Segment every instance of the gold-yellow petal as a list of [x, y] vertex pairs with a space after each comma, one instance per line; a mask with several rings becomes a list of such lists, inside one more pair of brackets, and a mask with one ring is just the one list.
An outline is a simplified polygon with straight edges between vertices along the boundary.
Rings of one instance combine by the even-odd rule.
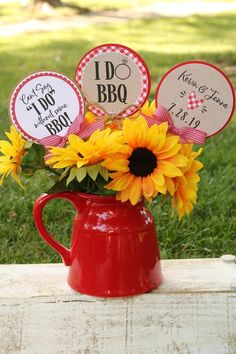
[[164, 176], [171, 177], [181, 176], [182, 174], [181, 170], [171, 163], [164, 161], [158, 161], [158, 168], [159, 170]]

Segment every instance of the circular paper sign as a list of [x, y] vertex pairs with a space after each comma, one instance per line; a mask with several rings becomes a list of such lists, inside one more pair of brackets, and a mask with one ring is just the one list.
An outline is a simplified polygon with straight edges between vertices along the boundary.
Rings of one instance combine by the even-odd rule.
[[169, 112], [173, 120], [175, 126], [179, 128], [185, 126], [195, 128], [205, 132], [208, 137], [216, 134], [222, 130], [229, 121], [233, 114], [235, 103], [234, 89], [230, 81], [221, 70], [209, 63], [200, 61], [183, 62], [169, 70], [159, 83], [156, 93], [156, 100], [157, 106], [164, 106]]
[[76, 85], [68, 78], [61, 74], [53, 72], [37, 72], [27, 77], [17, 85], [11, 97], [10, 104], [10, 113], [11, 119], [16, 128], [21, 132], [26, 139], [36, 142], [43, 138], [54, 135], [65, 136], [70, 126], [75, 120], [77, 116], [84, 113], [84, 105], [82, 96]]
[[150, 75], [147, 66], [140, 56], [129, 48], [122, 45], [114, 44], [106, 44], [93, 49], [85, 55], [78, 65], [76, 71], [75, 80], [81, 88], [85, 98], [90, 105], [89, 109], [97, 115], [112, 114], [120, 114], [123, 116], [128, 116], [135, 112], [143, 105], [147, 98], [150, 91]]

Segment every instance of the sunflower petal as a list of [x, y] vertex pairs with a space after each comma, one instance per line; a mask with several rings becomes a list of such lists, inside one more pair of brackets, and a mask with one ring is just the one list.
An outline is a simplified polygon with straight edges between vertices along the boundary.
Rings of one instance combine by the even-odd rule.
[[130, 201], [132, 205], [136, 205], [141, 197], [141, 192], [142, 188], [141, 177], [136, 177], [138, 178], [135, 178], [131, 186], [130, 191]]
[[165, 123], [160, 123], [162, 124], [158, 125], [158, 133], [161, 134], [165, 134], [166, 136], [169, 127], [167, 122], [163, 122]]
[[77, 150], [77, 146], [82, 143], [83, 143], [83, 140], [77, 135], [73, 134], [69, 134], [68, 139], [68, 141], [70, 145], [73, 149]]
[[108, 190], [109, 189], [117, 191], [121, 191], [127, 188], [133, 180], [135, 177], [129, 173], [125, 173], [120, 177], [113, 180], [107, 185], [105, 186]]
[[151, 177], [153, 181], [156, 185], [160, 185], [160, 186], [164, 185], [165, 181], [163, 174], [157, 169], [159, 168], [156, 168], [151, 175]]
[[175, 187], [173, 179], [169, 178], [170, 177], [165, 177], [165, 181], [167, 190], [173, 197], [175, 191]]
[[147, 99], [141, 108], [142, 113], [146, 114], [147, 116], [149, 113], [149, 103]]
[[15, 172], [17, 171], [12, 171], [12, 174], [11, 174], [14, 179], [22, 189], [25, 189], [21, 182], [19, 177], [17, 173]]
[[177, 155], [172, 156], [164, 161], [169, 162], [173, 164], [178, 167], [185, 167], [187, 165], [188, 161], [188, 159], [184, 156], [180, 154], [175, 154]]
[[159, 161], [158, 164], [158, 168], [161, 173], [165, 176], [170, 177], [174, 177], [181, 176], [182, 174], [181, 170], [171, 163], [164, 161]]
[[[178, 144], [179, 142], [179, 136], [168, 136], [166, 140], [166, 142], [162, 149], [161, 149], [160, 153], [164, 153], [170, 150]], [[179, 144], [179, 148], [181, 148], [181, 145]]]
[[[166, 134], [161, 133], [157, 135], [156, 139], [155, 146], [153, 146], [153, 153], [155, 154], [159, 154], [160, 151], [162, 151], [162, 149], [166, 142]], [[152, 138], [152, 142], [153, 144], [153, 140]]]
[[128, 168], [129, 162], [130, 161], [123, 159], [110, 159], [112, 158], [105, 160], [102, 164], [103, 166], [112, 171], [121, 171], [125, 172], [129, 171], [129, 166]]
[[149, 112], [148, 113], [152, 116], [154, 113], [156, 109], [156, 104], [154, 99], [150, 104], [149, 107]]
[[158, 153], [158, 159], [164, 160], [162, 159], [167, 159], [174, 156], [175, 155], [179, 152], [181, 145], [179, 144], [177, 144], [175, 145], [167, 151]]
[[[74, 165], [74, 161], [72, 160], [67, 160], [63, 161], [60, 161], [54, 164], [53, 167], [54, 168], [63, 168], [70, 167]], [[50, 162], [47, 162], [47, 164], [50, 164]]]
[[147, 132], [147, 148], [150, 148], [148, 149], [158, 151], [162, 148], [166, 141], [166, 135], [162, 133], [159, 132], [159, 126], [158, 126], [155, 124], [149, 128]]
[[156, 191], [162, 194], [166, 194], [167, 190], [166, 186], [164, 183], [162, 186], [158, 185], [155, 185]]
[[155, 191], [155, 186], [151, 177], [149, 175], [144, 178], [142, 178], [142, 188], [143, 194], [145, 198], [149, 198], [153, 196], [156, 190]]
[[195, 152], [192, 152], [192, 155], [194, 159], [197, 157], [202, 153], [203, 149], [204, 148], [199, 148], [199, 150]]
[[120, 202], [125, 202], [129, 200], [130, 198], [130, 189], [129, 187], [119, 192], [117, 192], [116, 197], [116, 199], [122, 201]]
[[204, 165], [199, 161], [198, 160], [194, 160], [192, 165], [192, 169], [193, 167], [195, 171], [198, 171], [203, 168]]
[[0, 150], [4, 155], [13, 156], [16, 154], [16, 151], [12, 145], [7, 141], [1, 140], [0, 143]]
[[145, 144], [148, 127], [146, 120], [142, 117], [141, 116], [134, 120], [128, 118], [124, 120], [123, 127], [123, 131], [125, 139], [129, 146], [134, 147], [132, 148], [143, 147]]

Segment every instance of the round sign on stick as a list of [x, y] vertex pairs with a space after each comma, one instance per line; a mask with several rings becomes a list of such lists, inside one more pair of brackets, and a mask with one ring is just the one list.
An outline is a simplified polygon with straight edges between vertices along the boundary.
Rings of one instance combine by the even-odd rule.
[[186, 126], [198, 129], [206, 133], [208, 138], [220, 132], [227, 124], [233, 115], [235, 104], [235, 96], [233, 87], [231, 82], [221, 70], [209, 63], [201, 61], [189, 61], [177, 65], [168, 71], [159, 83], [156, 93], [156, 102], [157, 106], [162, 106], [166, 108], [173, 119], [174, 125], [178, 128]]
[[100, 116], [105, 114], [114, 115], [128, 116], [134, 113], [143, 105], [147, 98], [150, 91], [150, 75], [147, 66], [141, 57], [135, 52], [129, 48], [119, 44], [106, 44], [97, 47], [88, 52], [81, 60], [76, 69], [75, 80], [80, 87], [86, 100], [89, 105], [89, 109], [95, 114]]
[[9, 110], [12, 122], [25, 138], [31, 141], [37, 142], [46, 137], [56, 135], [61, 136], [65, 136], [69, 128], [78, 117], [84, 114], [84, 105], [83, 98], [78, 88], [70, 79], [63, 75], [55, 72], [48, 71], [46, 72], [42, 71], [33, 74], [27, 77], [17, 85], [11, 97]]

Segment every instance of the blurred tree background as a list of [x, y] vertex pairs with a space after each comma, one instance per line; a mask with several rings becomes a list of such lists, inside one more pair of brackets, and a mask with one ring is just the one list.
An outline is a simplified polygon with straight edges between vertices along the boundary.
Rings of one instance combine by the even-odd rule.
[[[151, 100], [153, 99], [158, 82], [168, 69], [182, 61], [198, 59], [208, 61], [220, 67], [236, 85], [236, 34], [235, 29], [236, 5], [234, 1], [217, 2], [211, 1], [183, 1], [179, 2], [146, 0], [117, 1], [46, 0], [34, 0], [15, 2], [0, 0], [0, 138], [4, 138], [4, 132], [9, 129], [8, 102], [14, 87], [25, 76], [37, 70], [52, 70], [64, 73], [73, 79], [76, 66], [86, 52], [97, 45], [109, 42], [119, 43], [129, 46], [140, 54], [148, 65], [152, 78]], [[205, 165], [202, 171], [198, 202], [191, 215], [180, 222], [176, 216], [172, 217], [170, 205], [163, 204], [162, 199], [150, 206], [156, 220], [162, 258], [218, 257], [225, 253], [236, 253], [236, 235], [236, 168], [235, 164], [236, 136], [235, 117], [228, 126], [221, 134], [207, 140], [201, 160]], [[41, 241], [34, 226], [32, 215], [32, 209], [35, 199], [43, 192], [49, 189], [51, 182], [44, 173], [39, 173], [32, 179], [24, 179], [25, 191], [23, 191], [9, 178], [1, 188], [0, 211], [0, 263], [33, 263], [61, 261], [59, 257]], [[46, 209], [45, 216], [49, 230], [65, 245], [69, 245], [72, 221], [74, 214], [73, 208], [64, 201], [59, 200], [51, 203]]]

